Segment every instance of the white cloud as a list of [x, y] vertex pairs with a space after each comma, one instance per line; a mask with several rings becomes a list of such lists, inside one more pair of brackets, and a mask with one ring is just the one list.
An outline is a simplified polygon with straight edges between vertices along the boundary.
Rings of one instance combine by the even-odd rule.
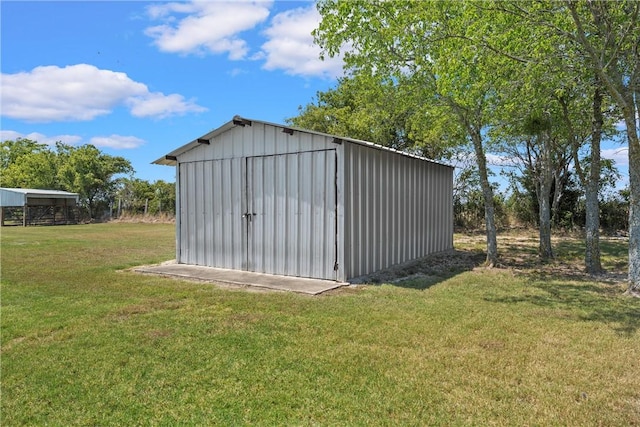
[[105, 147], [117, 149], [131, 149], [138, 148], [146, 142], [139, 138], [132, 136], [123, 136], [114, 134], [109, 136], [100, 136], [91, 138], [89, 143], [97, 147]]
[[[513, 167], [518, 165], [521, 163], [519, 159], [510, 156], [487, 153], [486, 158], [487, 163], [492, 166], [503, 167]], [[474, 158], [475, 160], [475, 155]]]
[[321, 48], [315, 45], [311, 33], [321, 21], [321, 17], [314, 5], [304, 8], [291, 9], [277, 15], [271, 20], [270, 27], [263, 32], [269, 40], [262, 45], [262, 51], [256, 58], [266, 58], [263, 68], [269, 70], [282, 69], [288, 74], [306, 76], [316, 76], [332, 78], [342, 75], [343, 71], [343, 62], [342, 57], [326, 58], [323, 62], [320, 58]]
[[12, 140], [16, 140], [20, 138], [27, 139], [43, 144], [52, 146], [57, 142], [61, 142], [70, 145], [74, 145], [79, 143], [82, 141], [82, 137], [75, 135], [67, 135], [65, 134], [61, 135], [49, 136], [36, 132], [25, 134], [11, 130], [0, 130], [0, 141]]
[[0, 141], [6, 141], [10, 140], [14, 141], [20, 138], [27, 138], [18, 132], [9, 130], [0, 130]]
[[[253, 28], [268, 18], [271, 1], [242, 1], [228, 2], [194, 1], [189, 3], [170, 3], [152, 6], [147, 9], [148, 15], [153, 19], [163, 19], [163, 23], [146, 29], [145, 34], [153, 38], [155, 44], [161, 51], [174, 53], [189, 54], [201, 54], [210, 53], [217, 54], [228, 53], [230, 60], [237, 60], [245, 58], [249, 50], [246, 40], [238, 37], [239, 33]], [[187, 15], [179, 20], [175, 15]]]
[[206, 111], [206, 109], [198, 106], [192, 101], [185, 101], [183, 96], [178, 94], [164, 95], [161, 93], [148, 93], [143, 96], [137, 97], [131, 97], [126, 100], [126, 104], [131, 108], [131, 114], [137, 117], [147, 117], [164, 118], [175, 115], [183, 115], [190, 112], [199, 112]]
[[[11, 130], [0, 130], [0, 141], [11, 140], [15, 140], [19, 138], [29, 139], [42, 144], [53, 146], [57, 142], [61, 142], [68, 145], [79, 145], [83, 143], [83, 137], [76, 135], [63, 135], [47, 136], [43, 134], [35, 132], [25, 134]], [[140, 147], [146, 142], [139, 138], [132, 136], [125, 136], [113, 134], [109, 136], [98, 136], [90, 138], [88, 143], [98, 147], [106, 147], [116, 149], [132, 149]]]
[[603, 158], [610, 159], [614, 160], [616, 166], [620, 167], [628, 166], [629, 162], [628, 151], [628, 147], [620, 147], [616, 148], [605, 149], [601, 150], [601, 157]]
[[[163, 117], [207, 110], [191, 101], [187, 101], [179, 94], [165, 95], [159, 92], [150, 92], [146, 85], [132, 80], [124, 73], [105, 70], [86, 64], [77, 64], [64, 67], [52, 66], [35, 67], [32, 71], [13, 74], [3, 74], [0, 82], [2, 95], [1, 108], [3, 116], [33, 122], [70, 121], [87, 121], [109, 113], [118, 105], [132, 106], [132, 114], [139, 117]], [[145, 108], [141, 106], [162, 104], [163, 108]]]

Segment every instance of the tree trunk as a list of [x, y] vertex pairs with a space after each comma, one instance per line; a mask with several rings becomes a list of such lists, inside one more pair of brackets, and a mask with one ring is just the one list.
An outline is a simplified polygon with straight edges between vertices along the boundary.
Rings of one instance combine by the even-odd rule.
[[486, 266], [493, 267], [498, 263], [497, 242], [497, 233], [495, 221], [495, 212], [493, 192], [489, 181], [485, 155], [480, 132], [474, 130], [470, 132], [475, 152], [480, 177], [480, 181], [484, 200], [485, 210], [485, 222], [487, 241], [487, 251]]
[[559, 213], [559, 208], [563, 193], [563, 189], [565, 182], [566, 171], [564, 171], [564, 168], [555, 168], [553, 175], [553, 180], [555, 184], [551, 207], [551, 223], [557, 225], [559, 221], [558, 215]]
[[553, 258], [553, 254], [551, 242], [551, 208], [549, 198], [550, 196], [551, 184], [547, 177], [543, 177], [540, 187], [538, 199], [539, 207], [539, 253], [540, 257], [543, 261], [547, 261]]
[[[636, 119], [639, 109], [634, 100], [634, 94], [637, 98], [640, 79], [637, 68], [633, 70], [630, 78], [626, 81], [621, 71], [614, 66], [605, 69], [601, 55], [589, 41], [577, 9], [578, 2], [568, 2], [567, 4], [576, 27], [578, 40], [591, 58], [594, 68], [603, 84], [622, 112], [625, 123], [629, 148], [630, 205], [629, 214], [629, 271], [628, 276], [629, 284], [627, 294], [640, 296], [640, 139], [636, 123]], [[639, 58], [638, 45], [636, 41], [633, 57], [637, 65]], [[602, 29], [601, 21], [596, 23]]]
[[551, 206], [550, 202], [551, 188], [553, 180], [551, 139], [550, 135], [540, 135], [538, 140], [542, 143], [541, 156], [538, 160], [540, 169], [538, 197], [539, 209], [539, 255], [543, 262], [553, 258], [553, 254], [551, 242]]
[[[630, 188], [631, 198], [629, 220], [629, 284], [628, 293], [631, 295], [640, 296], [640, 139], [635, 119], [640, 112], [640, 72], [636, 70], [634, 82], [634, 98], [635, 102], [628, 119], [633, 121], [634, 126], [631, 130], [632, 137], [628, 138], [629, 146], [629, 162]], [[636, 58], [640, 60], [640, 52], [636, 50]], [[628, 123], [626, 128], [629, 129]]]
[[601, 258], [599, 242], [599, 230], [600, 226], [599, 215], [599, 202], [598, 195], [600, 184], [601, 162], [600, 147], [603, 123], [602, 102], [602, 94], [599, 86], [595, 89], [593, 101], [593, 121], [591, 139], [591, 158], [590, 173], [585, 183], [585, 207], [586, 211], [585, 230], [585, 264], [586, 270], [589, 274], [594, 275], [601, 274], [603, 271], [601, 263]]
[[629, 221], [629, 274], [628, 272], [629, 285], [627, 293], [631, 295], [640, 296], [640, 141], [635, 127], [635, 123], [632, 118], [631, 123], [627, 120], [626, 121], [628, 135], [629, 153], [630, 200]]

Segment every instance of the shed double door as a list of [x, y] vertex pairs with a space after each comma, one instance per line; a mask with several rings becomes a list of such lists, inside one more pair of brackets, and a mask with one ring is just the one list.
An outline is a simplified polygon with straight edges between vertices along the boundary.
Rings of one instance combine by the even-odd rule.
[[244, 211], [241, 217], [246, 234], [243, 248], [245, 261], [243, 267], [249, 271], [292, 276], [307, 277], [335, 280], [337, 265], [337, 206], [336, 151], [332, 149], [246, 158], [245, 195]]

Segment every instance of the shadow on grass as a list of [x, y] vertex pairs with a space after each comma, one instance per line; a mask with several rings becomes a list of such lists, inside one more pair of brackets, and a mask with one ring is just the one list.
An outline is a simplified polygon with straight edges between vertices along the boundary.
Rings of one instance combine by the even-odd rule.
[[482, 252], [466, 250], [453, 250], [430, 255], [365, 276], [352, 280], [352, 283], [359, 283], [380, 284], [385, 283], [404, 288], [424, 290], [463, 272], [471, 270], [485, 262], [485, 256]]
[[620, 287], [592, 282], [573, 283], [551, 278], [547, 274], [532, 273], [527, 274], [526, 285], [529, 292], [523, 295], [486, 297], [484, 301], [507, 304], [531, 304], [543, 308], [563, 311], [566, 316], [589, 322], [598, 322], [611, 325], [616, 332], [622, 335], [630, 336], [636, 333], [640, 327], [640, 300], [623, 296]]

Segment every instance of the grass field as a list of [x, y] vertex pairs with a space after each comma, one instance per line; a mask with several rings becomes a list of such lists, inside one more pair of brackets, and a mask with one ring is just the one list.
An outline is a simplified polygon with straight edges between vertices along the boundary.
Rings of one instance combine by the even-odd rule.
[[[623, 275], [627, 244], [622, 241], [603, 241], [604, 264], [614, 273], [599, 283], [578, 273], [581, 243], [569, 238], [557, 243], [558, 261], [547, 266], [538, 266], [526, 236], [502, 236], [505, 268], [449, 271], [439, 279], [420, 276], [394, 284], [351, 287], [315, 297], [287, 293], [243, 291], [131, 273], [122, 269], [174, 258], [174, 226], [161, 224], [100, 224], [58, 227], [7, 228], [1, 229], [1, 352], [1, 425], [114, 425], [500, 425], [617, 426], [640, 425], [640, 300], [621, 296], [625, 285], [609, 279]], [[457, 235], [458, 251], [477, 251], [477, 239]]]

